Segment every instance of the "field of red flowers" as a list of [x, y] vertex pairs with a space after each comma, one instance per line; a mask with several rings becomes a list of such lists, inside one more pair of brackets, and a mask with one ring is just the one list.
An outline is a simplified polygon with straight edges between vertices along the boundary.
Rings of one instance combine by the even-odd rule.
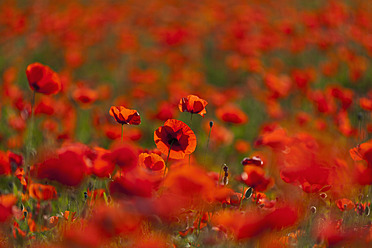
[[0, 247], [131, 247], [135, 248], [232, 247], [372, 247], [372, 241], [372, 121], [372, 3], [366, 0], [280, 0], [202, 0], [198, 1], [160, 0], [137, 1], [63, 0], [1, 0], [0, 8]]

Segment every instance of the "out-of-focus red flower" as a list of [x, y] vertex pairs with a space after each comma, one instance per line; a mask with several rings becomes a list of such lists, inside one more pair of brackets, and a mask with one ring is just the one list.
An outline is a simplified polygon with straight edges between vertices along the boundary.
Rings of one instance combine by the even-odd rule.
[[235, 143], [234, 148], [235, 146], [236, 151], [242, 154], [249, 152], [249, 151], [251, 148], [251, 147], [250, 143], [244, 140], [237, 140]]
[[69, 246], [90, 247], [102, 247], [109, 243], [115, 237], [119, 235], [123, 235], [126, 237], [130, 237], [140, 229], [141, 217], [136, 213], [132, 211], [128, 211], [124, 206], [118, 205], [113, 206], [100, 206], [93, 210], [92, 218], [85, 222], [83, 226], [79, 223], [79, 225], [73, 225], [72, 228], [68, 229], [64, 236], [64, 243]]
[[52, 97], [50, 97], [44, 96], [46, 97], [42, 97], [37, 105], [36, 105], [34, 113], [35, 115], [44, 114], [49, 115], [53, 115], [55, 112], [55, 106], [56, 102], [54, 101]]
[[283, 75], [278, 76], [274, 74], [266, 74], [264, 80], [265, 84], [271, 92], [271, 97], [274, 99], [286, 97], [289, 93], [292, 85], [292, 81], [289, 76]]
[[12, 209], [13, 205], [15, 205], [17, 201], [17, 197], [12, 194], [5, 194], [0, 196], [0, 223], [4, 222], [10, 219], [13, 214]]
[[235, 105], [231, 104], [227, 104], [221, 107], [216, 110], [216, 116], [221, 120], [225, 122], [236, 124], [243, 124], [247, 122], [248, 120], [248, 118], [246, 114], [239, 108]]
[[69, 186], [76, 186], [80, 185], [86, 174], [87, 170], [86, 164], [83, 159], [83, 155], [74, 150], [62, 149], [58, 151], [57, 150], [57, 154], [44, 160], [44, 161], [40, 163], [35, 165], [32, 169], [37, 177], [41, 179], [46, 178], [50, 180], [54, 180], [62, 184]]
[[109, 112], [112, 117], [114, 117], [117, 122], [121, 124], [138, 125], [142, 122], [141, 121], [139, 113], [135, 110], [128, 109], [122, 106], [116, 107], [117, 106], [112, 106]]
[[319, 221], [315, 226], [314, 231], [313, 229], [313, 234], [315, 238], [324, 238], [327, 243], [327, 245], [332, 247], [338, 245], [344, 244], [346, 245], [351, 243], [348, 243], [352, 241], [357, 237], [355, 231], [350, 229], [346, 230], [343, 229], [345, 228], [341, 228], [342, 222], [342, 220], [328, 220], [324, 221]]
[[96, 158], [93, 159], [92, 163], [92, 167], [91, 169], [93, 174], [99, 177], [107, 177], [113, 172], [115, 168], [115, 164], [111, 158], [110, 155], [110, 151], [107, 150], [99, 147], [95, 147], [94, 150], [96, 153]]
[[7, 156], [6, 152], [0, 151], [0, 175], [10, 175], [11, 173], [11, 164], [10, 166], [8, 155]]
[[307, 69], [297, 69], [292, 71], [292, 76], [293, 80], [297, 86], [299, 88], [303, 90], [308, 88], [309, 83], [311, 83], [315, 78], [315, 72], [313, 69], [309, 68]]
[[288, 227], [293, 226], [298, 221], [299, 215], [297, 211], [298, 210], [293, 207], [287, 206], [283, 206], [276, 209], [272, 212], [265, 216], [264, 220], [265, 224], [271, 228], [272, 229], [277, 229], [279, 230]]
[[364, 160], [367, 162], [369, 167], [372, 167], [372, 140], [370, 140], [368, 141], [363, 143], [354, 148], [350, 149], [350, 154], [353, 159], [353, 160], [357, 161]]
[[[72, 96], [75, 101], [79, 103], [83, 106], [87, 106], [93, 103], [97, 100], [99, 96], [97, 91], [87, 87], [83, 85], [80, 85], [73, 91]], [[110, 109], [110, 113], [111, 115], [111, 111]]]
[[364, 109], [364, 110], [371, 111], [372, 111], [372, 99], [366, 98], [361, 98], [359, 101], [359, 103], [360, 107]]
[[57, 198], [57, 193], [55, 187], [50, 185], [44, 185], [35, 183], [31, 183], [29, 187], [29, 196], [39, 201], [51, 200]]
[[245, 166], [244, 168], [244, 172], [242, 173], [238, 179], [238, 180], [243, 182], [244, 183], [248, 186], [253, 188], [258, 191], [265, 191], [272, 186], [274, 182], [272, 178], [267, 178], [266, 179], [264, 170], [260, 167], [254, 166]]
[[174, 118], [176, 113], [175, 112], [174, 105], [170, 103], [166, 102], [161, 102], [158, 107], [157, 113], [153, 114], [152, 118], [154, 118], [158, 119], [162, 121], [167, 121], [168, 119], [172, 119]]
[[323, 92], [320, 90], [313, 90], [309, 95], [309, 99], [311, 99], [319, 112], [321, 113], [328, 114], [334, 113], [335, 109], [335, 105], [332, 97], [327, 92]]
[[183, 159], [186, 155], [190, 154], [195, 151], [197, 141], [194, 133], [184, 122], [173, 119], [165, 121], [164, 126], [159, 127], [154, 133], [154, 140], [157, 147], [163, 154], [168, 155], [169, 152], [169, 158], [174, 159]]
[[21, 117], [23, 116], [14, 115], [10, 115], [8, 120], [8, 124], [14, 129], [21, 132], [21, 131], [25, 130], [26, 126], [25, 120]]
[[195, 197], [206, 199], [213, 196], [213, 190], [216, 186], [213, 181], [204, 170], [194, 166], [181, 166], [170, 171], [167, 177], [164, 182], [164, 186], [171, 192], [182, 196], [186, 196], [191, 199]]
[[372, 166], [366, 167], [362, 164], [360, 163], [356, 163], [354, 170], [354, 178], [355, 182], [361, 185], [372, 185]]
[[257, 236], [266, 230], [279, 229], [287, 228], [296, 224], [299, 218], [298, 214], [297, 209], [287, 206], [283, 206], [276, 209], [269, 213], [265, 213], [254, 211], [248, 211], [244, 213], [237, 211], [224, 211], [217, 214], [213, 216], [212, 221], [213, 224], [218, 227], [229, 232], [231, 232], [236, 240], [241, 240]]
[[47, 66], [43, 65], [39, 63], [33, 63], [28, 66], [26, 70], [26, 73], [30, 88], [36, 92], [48, 95], [55, 94], [59, 92], [61, 88], [61, 85], [60, 80], [57, 73], [55, 72]]
[[263, 133], [260, 138], [256, 141], [256, 145], [261, 145], [268, 146], [274, 149], [284, 149], [285, 146], [289, 144], [291, 140], [290, 139], [287, 134], [286, 130], [282, 128], [276, 128], [275, 130], [269, 131]]
[[130, 169], [136, 167], [138, 163], [138, 153], [137, 149], [133, 146], [128, 144], [120, 144], [111, 149], [113, 150], [112, 151], [110, 155], [108, 155], [108, 159], [114, 164], [118, 165], [120, 168], [125, 169]]
[[206, 100], [202, 99], [195, 95], [189, 95], [189, 96], [182, 98], [179, 103], [179, 108], [181, 112], [188, 112], [192, 114], [200, 114], [203, 118], [206, 113], [206, 109], [205, 108], [208, 103]]
[[304, 112], [300, 112], [296, 115], [296, 119], [299, 125], [301, 126], [305, 125], [310, 121], [311, 117], [308, 113]]
[[147, 198], [152, 196], [154, 191], [158, 188], [160, 181], [164, 174], [153, 173], [147, 168], [142, 167], [144, 166], [137, 166], [133, 168], [126, 170], [123, 175], [118, 176], [111, 182], [109, 186], [111, 194], [115, 196], [123, 196], [130, 197], [134, 196], [145, 197]]
[[318, 142], [310, 135], [305, 133], [303, 134], [299, 134], [295, 137], [293, 137], [291, 143], [287, 144], [286, 152], [281, 153], [281, 157], [278, 162], [281, 178], [285, 183], [300, 184], [304, 192], [311, 193], [328, 190], [330, 189], [332, 172], [330, 164], [331, 159], [327, 157], [327, 159], [323, 158]]
[[329, 88], [330, 92], [331, 92], [332, 96], [340, 100], [342, 109], [345, 110], [349, 108], [353, 102], [354, 96], [354, 94], [352, 90], [338, 86], [334, 86]]

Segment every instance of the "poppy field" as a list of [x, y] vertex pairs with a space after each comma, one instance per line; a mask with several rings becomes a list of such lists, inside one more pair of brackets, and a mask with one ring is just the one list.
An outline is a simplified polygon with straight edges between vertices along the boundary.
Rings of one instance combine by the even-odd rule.
[[210, 0], [190, 1], [172, 0], [124, 1], [76, 0], [33, 1], [1, 0], [0, 8], [0, 247], [129, 247], [133, 248], [232, 247], [372, 247], [372, 114], [372, 3], [367, 0], [315, 0], [311, 1], [289, 0]]

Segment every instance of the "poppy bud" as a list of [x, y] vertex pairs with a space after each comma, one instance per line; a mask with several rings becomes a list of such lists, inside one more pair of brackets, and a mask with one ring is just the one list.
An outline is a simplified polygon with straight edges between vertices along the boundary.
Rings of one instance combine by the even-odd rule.
[[212, 128], [214, 124], [213, 120], [212, 122], [211, 120], [209, 123], [210, 128]]
[[362, 112], [358, 112], [357, 118], [358, 116], [358, 121], [362, 121], [363, 116]]

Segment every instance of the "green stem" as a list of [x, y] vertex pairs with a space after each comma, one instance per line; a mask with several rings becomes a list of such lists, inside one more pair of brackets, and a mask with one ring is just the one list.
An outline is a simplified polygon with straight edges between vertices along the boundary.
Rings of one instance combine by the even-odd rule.
[[242, 195], [240, 200], [239, 209], [240, 210], [241, 210], [243, 198], [245, 193], [245, 191], [244, 193], [245, 188], [243, 185]]
[[[190, 130], [192, 127], [192, 123], [193, 113], [190, 113]], [[189, 166], [191, 165], [190, 160], [191, 162], [191, 154], [189, 154], [189, 160], [188, 158], [189, 162], [188, 160]]]
[[211, 125], [210, 128], [207, 140], [206, 149], [204, 157], [204, 162], [205, 162], [208, 151], [209, 144], [210, 138], [212, 127]]
[[123, 135], [124, 127], [123, 129], [124, 125], [125, 124], [122, 124], [121, 131], [121, 141], [123, 144]]
[[169, 148], [167, 158], [165, 163], [165, 167], [167, 168], [165, 168], [163, 177], [165, 177], [166, 170], [168, 169], [168, 162], [172, 146], [174, 142], [174, 140], [172, 140], [172, 141]]

